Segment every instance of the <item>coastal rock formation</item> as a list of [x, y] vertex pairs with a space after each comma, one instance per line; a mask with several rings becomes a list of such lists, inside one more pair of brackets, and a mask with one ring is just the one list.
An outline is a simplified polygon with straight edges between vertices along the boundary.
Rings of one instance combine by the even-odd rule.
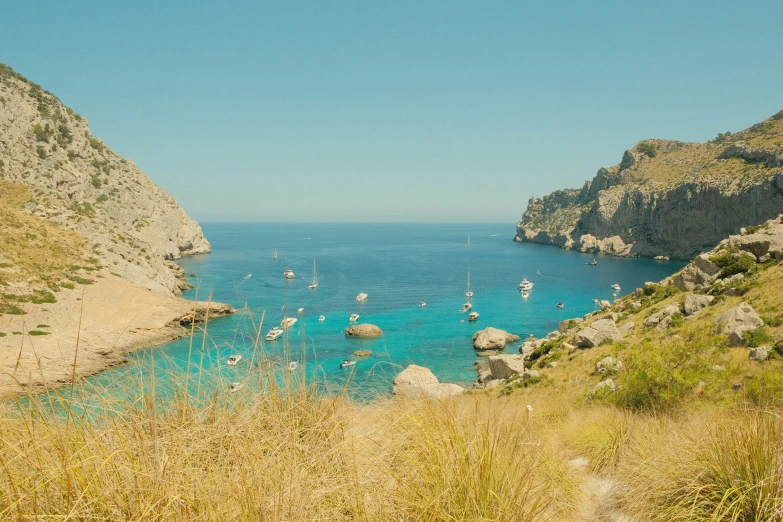
[[458, 395], [464, 393], [465, 389], [456, 384], [450, 383], [440, 383], [434, 375], [428, 368], [415, 365], [410, 365], [396, 376], [393, 382], [393, 393], [396, 395], [418, 398], [433, 398], [438, 399]]
[[23, 207], [25, 212], [56, 223], [64, 228], [76, 231], [87, 239], [93, 254], [110, 271], [135, 284], [169, 295], [181, 295], [182, 281], [165, 261], [178, 259], [182, 256], [210, 252], [210, 246], [197, 223], [189, 218], [173, 197], [157, 186], [131, 161], [118, 156], [99, 139], [91, 135], [86, 119], [65, 106], [53, 95], [0, 63], [0, 87], [4, 96], [0, 108], [0, 180], [31, 186], [32, 200]]
[[365, 357], [373, 355], [371, 350], [357, 350], [354, 352], [354, 356], [359, 357]]
[[345, 329], [345, 335], [351, 337], [372, 338], [382, 336], [383, 332], [378, 326], [371, 324], [361, 324], [357, 325], [352, 325]]
[[[586, 252], [618, 255], [680, 259], [689, 259], [746, 226], [762, 222], [779, 214], [783, 204], [783, 148], [779, 144], [783, 135], [783, 110], [770, 118], [746, 130], [704, 144], [659, 140], [645, 140], [624, 154], [620, 163], [612, 168], [603, 168], [580, 189], [560, 190], [541, 198], [531, 198], [522, 219], [517, 225], [516, 241], [550, 244]], [[699, 273], [685, 275], [686, 284], [704, 284]]]
[[612, 319], [600, 319], [595, 321], [587, 327], [581, 329], [575, 334], [574, 338], [575, 346], [587, 348], [597, 346], [607, 340], [613, 341], [618, 341], [622, 340], [622, 336]]
[[491, 327], [475, 332], [472, 339], [474, 348], [478, 350], [494, 350], [504, 348], [507, 343], [512, 343], [519, 340], [519, 336], [510, 333], [502, 330]]
[[759, 328], [765, 324], [749, 303], [742, 303], [738, 306], [730, 309], [716, 318], [716, 333], [722, 333], [728, 335], [730, 346], [741, 346], [743, 342], [742, 335], [747, 331]]
[[645, 327], [656, 327], [662, 330], [668, 328], [670, 322], [673, 316], [680, 313], [680, 307], [676, 304], [670, 304], [659, 311], [649, 316], [643, 323]]
[[525, 372], [524, 359], [526, 358], [522, 355], [517, 355], [502, 354], [489, 357], [489, 368], [492, 379], [507, 379], [515, 375], [522, 374]]

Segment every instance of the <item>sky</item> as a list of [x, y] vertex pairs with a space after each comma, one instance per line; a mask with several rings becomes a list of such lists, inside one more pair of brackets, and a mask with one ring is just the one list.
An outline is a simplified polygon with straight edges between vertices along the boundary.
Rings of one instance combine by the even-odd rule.
[[762, 0], [747, 4], [721, 1], [430, 1], [194, 2], [4, 1], [0, 10], [0, 60], [50, 91], [90, 122], [91, 131], [119, 154], [136, 162], [154, 182], [173, 194], [190, 215], [202, 221], [352, 221], [517, 222], [530, 199], [562, 188], [582, 186], [600, 167], [618, 164], [624, 150], [649, 137], [705, 142], [724, 130], [739, 131], [783, 109], [783, 40], [778, 22], [783, 18], [783, 2]]

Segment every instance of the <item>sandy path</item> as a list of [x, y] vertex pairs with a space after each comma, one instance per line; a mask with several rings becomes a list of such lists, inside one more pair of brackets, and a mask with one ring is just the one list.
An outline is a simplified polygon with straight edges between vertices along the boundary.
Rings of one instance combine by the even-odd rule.
[[[57, 292], [57, 303], [39, 305], [23, 304], [26, 315], [0, 315], [0, 332], [7, 334], [0, 338], [0, 393], [17, 391], [21, 389], [17, 381], [24, 386], [39, 385], [55, 386], [70, 382], [78, 334], [79, 338], [76, 374], [82, 376], [96, 373], [110, 366], [124, 362], [124, 354], [142, 348], [158, 345], [189, 334], [189, 330], [181, 326], [177, 319], [193, 312], [194, 308], [205, 310], [207, 303], [190, 301], [144, 289], [114, 276], [108, 275], [91, 285]], [[234, 310], [229, 306], [212, 302], [210, 316], [223, 315]], [[49, 332], [49, 335], [28, 335], [33, 330]]]

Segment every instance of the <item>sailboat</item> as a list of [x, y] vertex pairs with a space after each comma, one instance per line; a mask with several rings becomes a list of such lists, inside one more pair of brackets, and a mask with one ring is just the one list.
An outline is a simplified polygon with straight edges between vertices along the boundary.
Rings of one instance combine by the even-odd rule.
[[277, 250], [275, 249], [273, 256], [273, 258], [272, 259], [276, 261], [278, 258]]
[[465, 294], [468, 299], [472, 298], [474, 294], [473, 293], [470, 289], [470, 272], [468, 272], [467, 286], [467, 290], [466, 294]]
[[318, 286], [318, 281], [316, 269], [316, 262], [314, 257], [313, 270], [313, 281], [309, 284], [308, 288], [311, 289], [316, 289]]
[[468, 236], [467, 244], [470, 245], [470, 236]]

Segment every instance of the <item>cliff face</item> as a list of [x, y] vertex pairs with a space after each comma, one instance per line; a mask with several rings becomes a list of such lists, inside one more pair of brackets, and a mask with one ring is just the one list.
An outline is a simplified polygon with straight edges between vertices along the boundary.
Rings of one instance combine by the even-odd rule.
[[158, 187], [131, 161], [121, 158], [91, 134], [86, 120], [62, 104], [55, 96], [0, 63], [0, 180], [31, 186], [32, 199], [22, 206], [24, 211], [54, 222], [65, 228], [74, 230], [87, 238], [91, 251], [109, 271], [135, 284], [164, 293], [178, 295], [182, 286], [169, 262], [183, 255], [210, 252], [210, 246], [197, 223], [189, 218], [173, 197]]
[[688, 143], [660, 140], [646, 140], [626, 152], [618, 166], [600, 169], [595, 177], [580, 189], [557, 191], [540, 199], [532, 197], [522, 219], [517, 225], [517, 241], [550, 244], [586, 252], [648, 257], [663, 256], [680, 259], [689, 259], [744, 227], [770, 219], [783, 212], [783, 110], [772, 117], [744, 131], [731, 135], [724, 135], [706, 144]]

